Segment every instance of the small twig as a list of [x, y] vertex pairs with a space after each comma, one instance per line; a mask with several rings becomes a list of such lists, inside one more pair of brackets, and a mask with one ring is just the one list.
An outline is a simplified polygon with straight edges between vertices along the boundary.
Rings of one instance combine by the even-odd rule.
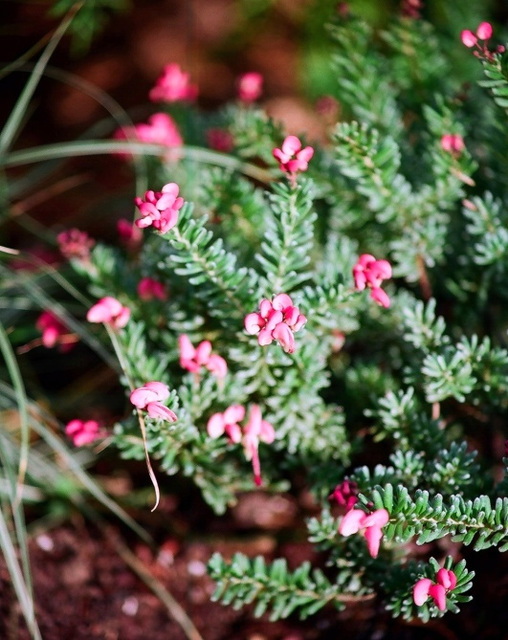
[[151, 574], [144, 565], [128, 548], [123, 542], [116, 531], [109, 527], [106, 528], [107, 539], [111, 541], [117, 553], [129, 567], [152, 591], [166, 607], [171, 616], [180, 626], [189, 640], [204, 640], [190, 618], [182, 607], [160, 581]]
[[419, 281], [422, 293], [424, 300], [429, 300], [432, 296], [432, 290], [425, 264], [423, 257], [419, 253], [417, 256], [417, 266], [419, 277]]
[[83, 184], [90, 178], [89, 174], [81, 174], [79, 175], [73, 175], [62, 179], [57, 182], [52, 184], [45, 188], [39, 190], [35, 193], [18, 202], [11, 206], [11, 212], [13, 216], [21, 215], [43, 202]]

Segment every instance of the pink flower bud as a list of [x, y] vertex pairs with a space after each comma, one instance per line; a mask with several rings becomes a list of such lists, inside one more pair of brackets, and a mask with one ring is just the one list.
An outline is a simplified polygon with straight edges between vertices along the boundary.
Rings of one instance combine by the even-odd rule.
[[463, 30], [461, 33], [461, 40], [462, 42], [466, 47], [470, 48], [476, 45], [477, 41], [477, 37], [469, 30]]
[[67, 424], [65, 428], [65, 433], [73, 442], [74, 446], [79, 447], [91, 443], [101, 436], [99, 424], [96, 420], [89, 420], [85, 421], [78, 419], [74, 419]]
[[432, 585], [432, 581], [428, 578], [422, 578], [414, 585], [413, 590], [413, 600], [416, 605], [419, 606], [423, 605], [427, 600], [429, 596], [429, 589]]
[[478, 27], [476, 33], [477, 37], [481, 40], [487, 40], [491, 38], [493, 31], [493, 29], [490, 23], [486, 22], [482, 22]]
[[262, 92], [263, 77], [260, 73], [254, 72], [249, 72], [241, 76], [239, 80], [239, 86], [238, 90], [239, 98], [242, 102], [249, 103], [256, 101], [260, 96]]
[[140, 280], [137, 287], [137, 291], [139, 298], [143, 301], [149, 301], [155, 299], [163, 301], [167, 299], [167, 292], [164, 284], [150, 277], [145, 277]]
[[432, 584], [429, 588], [428, 592], [430, 597], [432, 597], [435, 603], [440, 611], [446, 611], [446, 591], [445, 587], [440, 584]]

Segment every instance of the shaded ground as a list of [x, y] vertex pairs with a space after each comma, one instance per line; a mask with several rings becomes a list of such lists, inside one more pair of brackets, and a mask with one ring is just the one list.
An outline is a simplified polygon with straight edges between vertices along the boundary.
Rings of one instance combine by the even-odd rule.
[[[158, 580], [182, 606], [205, 640], [380, 640], [466, 640], [474, 638], [500, 640], [507, 638], [508, 613], [505, 604], [508, 588], [506, 560], [497, 551], [485, 552], [469, 558], [469, 566], [477, 571], [474, 589], [474, 601], [463, 606], [460, 615], [447, 614], [444, 619], [425, 626], [390, 619], [376, 599], [349, 602], [344, 612], [325, 609], [312, 618], [302, 622], [294, 615], [287, 621], [269, 622], [267, 617], [254, 619], [250, 607], [238, 612], [210, 601], [214, 586], [206, 574], [206, 562], [215, 550], [228, 557], [238, 550], [250, 555], [263, 554], [270, 558], [284, 554], [292, 567], [307, 559], [320, 561], [309, 544], [305, 542], [301, 510], [291, 497], [247, 494], [230, 517], [222, 518], [209, 517], [205, 505], [197, 505], [189, 517], [188, 504], [168, 514], [168, 530], [173, 524], [182, 531], [188, 529], [189, 535], [166, 537], [155, 554], [146, 544], [127, 539], [117, 526], [94, 528], [77, 516], [68, 524], [34, 536], [30, 545], [35, 587], [37, 617], [44, 640], [185, 640], [187, 636], [164, 605], [145, 584], [146, 578]], [[9, 581], [6, 565], [0, 564], [0, 639], [5, 640], [28, 640]], [[205, 518], [198, 524], [195, 517]]]

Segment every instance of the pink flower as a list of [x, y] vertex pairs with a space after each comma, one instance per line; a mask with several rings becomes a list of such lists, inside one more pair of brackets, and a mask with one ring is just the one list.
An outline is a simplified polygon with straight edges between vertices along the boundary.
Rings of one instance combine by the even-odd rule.
[[240, 443], [242, 436], [242, 431], [239, 422], [245, 418], [245, 408], [241, 405], [232, 405], [226, 409], [224, 413], [216, 413], [211, 416], [207, 424], [207, 429], [208, 435], [212, 438], [216, 438], [226, 433], [232, 443]]
[[79, 447], [90, 443], [101, 437], [100, 427], [98, 422], [94, 420], [85, 421], [78, 419], [74, 419], [67, 424], [65, 428], [65, 433], [73, 442], [74, 446]]
[[[171, 148], [183, 146], [183, 140], [175, 123], [171, 117], [164, 113], [156, 113], [149, 118], [147, 123], [141, 123], [137, 124], [132, 127], [125, 127], [116, 131], [113, 137], [118, 140], [138, 140], [145, 143], [158, 144]], [[174, 160], [176, 157], [174, 152], [168, 152], [164, 157], [168, 160]], [[124, 157], [130, 157], [129, 153], [119, 153]]]
[[170, 394], [169, 387], [161, 382], [153, 381], [145, 383], [142, 387], [134, 389], [130, 395], [130, 400], [133, 405], [142, 410], [146, 410], [149, 416], [153, 418], [160, 418], [172, 422], [178, 421], [176, 414], [162, 403], [169, 398]]
[[383, 259], [377, 260], [371, 254], [362, 254], [353, 268], [353, 275], [356, 289], [361, 291], [368, 287], [371, 289], [371, 298], [384, 307], [390, 307], [390, 300], [387, 294], [380, 287], [381, 283], [392, 276], [392, 268], [388, 261]]
[[136, 225], [129, 221], [122, 218], [117, 221], [117, 230], [120, 241], [129, 249], [135, 249], [142, 243], [142, 233]]
[[208, 146], [213, 150], [225, 153], [229, 153], [233, 149], [234, 145], [233, 137], [229, 131], [219, 128], [211, 128], [206, 131], [206, 137]]
[[145, 228], [151, 225], [162, 234], [167, 232], [176, 225], [178, 218], [178, 212], [184, 204], [183, 198], [178, 196], [179, 188], [176, 183], [169, 183], [163, 186], [161, 193], [150, 190], [145, 193], [144, 200], [139, 197], [135, 197], [135, 202], [143, 217], [134, 222], [140, 228]]
[[[480, 58], [483, 58], [489, 61], [493, 61], [493, 53], [488, 48], [488, 40], [492, 37], [493, 31], [492, 25], [487, 22], [482, 22], [478, 27], [475, 34], [469, 30], [463, 30], [461, 33], [461, 40], [464, 45], [469, 48], [475, 47], [474, 55]], [[496, 53], [503, 53], [505, 50], [505, 46], [499, 45], [496, 49]], [[478, 43], [482, 40], [482, 44]]]
[[206, 368], [213, 374], [220, 378], [226, 377], [227, 369], [227, 362], [220, 356], [212, 353], [212, 347], [210, 341], [202, 341], [195, 349], [186, 334], [179, 335], [180, 363], [182, 368], [194, 373], [198, 373], [202, 366]]
[[250, 103], [256, 101], [260, 96], [262, 92], [263, 77], [260, 73], [254, 72], [249, 72], [240, 76], [238, 86], [238, 95], [240, 100], [245, 103]]
[[165, 102], [169, 103], [183, 100], [192, 101], [196, 99], [198, 92], [198, 87], [190, 83], [190, 79], [189, 74], [182, 71], [179, 65], [174, 62], [165, 66], [162, 74], [158, 79], [155, 86], [149, 91], [149, 98], [154, 102]]
[[86, 317], [89, 322], [96, 323], [106, 323], [116, 329], [125, 327], [130, 317], [130, 309], [124, 306], [116, 299], [110, 296], [106, 296], [100, 300], [93, 306], [89, 310]]
[[465, 147], [463, 139], [461, 135], [457, 134], [446, 134], [441, 137], [441, 146], [444, 151], [458, 157]]
[[273, 155], [275, 159], [279, 161], [279, 166], [281, 170], [289, 174], [292, 183], [295, 184], [296, 174], [299, 171], [306, 171], [308, 167], [308, 163], [313, 156], [314, 152], [313, 148], [309, 146], [302, 149], [302, 145], [300, 140], [296, 136], [290, 135], [283, 142], [281, 149], [277, 148], [273, 149]]
[[346, 513], [341, 522], [338, 530], [341, 535], [348, 536], [356, 533], [361, 532], [367, 540], [367, 544], [370, 555], [374, 558], [378, 555], [380, 543], [383, 535], [381, 528], [389, 522], [389, 512], [385, 509], [378, 509], [369, 515], [362, 511], [357, 509], [352, 509]]
[[270, 303], [266, 298], [262, 300], [259, 306], [259, 312], [248, 313], [244, 320], [244, 327], [248, 334], [258, 336], [258, 343], [262, 346], [269, 345], [276, 339], [287, 353], [293, 353], [295, 348], [294, 334], [305, 325], [307, 319], [292, 302], [290, 296], [286, 294], [277, 294]]
[[[50, 311], [43, 311], [37, 319], [36, 324], [37, 329], [42, 332], [42, 343], [46, 348], [50, 348], [54, 347], [58, 344], [62, 345], [62, 337], [68, 335], [68, 329], [64, 323], [54, 314]], [[67, 344], [63, 345], [67, 348], [72, 345]]]
[[423, 605], [430, 596], [440, 611], [446, 611], [446, 595], [456, 587], [457, 579], [453, 571], [442, 568], [436, 573], [436, 583], [434, 583], [428, 578], [423, 578], [417, 581], [413, 588], [413, 597], [414, 603], [418, 606]]
[[486, 41], [490, 39], [492, 35], [493, 31], [491, 24], [487, 22], [482, 22], [478, 27], [475, 35], [469, 30], [463, 30], [461, 33], [461, 38], [462, 42], [466, 47], [470, 48], [476, 45], [478, 40]]
[[70, 259], [75, 258], [86, 262], [90, 256], [90, 249], [94, 246], [95, 242], [86, 232], [83, 232], [76, 228], [73, 228], [62, 232], [57, 235], [57, 239], [60, 251], [66, 259]]
[[138, 282], [137, 291], [139, 298], [143, 301], [149, 301], [155, 299], [163, 301], [167, 299], [167, 291], [164, 284], [150, 277], [144, 277]]
[[240, 405], [232, 405], [223, 413], [217, 413], [211, 416], [207, 425], [207, 431], [210, 437], [216, 438], [226, 433], [231, 443], [243, 443], [246, 460], [252, 461], [255, 483], [258, 487], [262, 484], [259, 455], [259, 443], [263, 442], [268, 444], [272, 443], [275, 437], [275, 431], [272, 425], [263, 419], [258, 405], [252, 406], [248, 421], [242, 429], [239, 423], [245, 416], [245, 408]]
[[347, 511], [351, 510], [358, 501], [357, 495], [358, 493], [358, 488], [356, 482], [345, 480], [339, 485], [337, 485], [332, 493], [329, 497], [329, 500], [334, 500], [341, 506], [345, 507]]
[[401, 10], [402, 15], [407, 18], [414, 19], [421, 19], [421, 10], [423, 7], [423, 3], [419, 0], [403, 0]]

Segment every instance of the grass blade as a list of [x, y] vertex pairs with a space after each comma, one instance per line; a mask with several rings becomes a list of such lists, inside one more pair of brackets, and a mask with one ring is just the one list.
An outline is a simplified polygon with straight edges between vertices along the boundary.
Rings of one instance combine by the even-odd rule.
[[81, 2], [75, 4], [67, 14], [58, 27], [37, 62], [25, 86], [0, 134], [0, 156], [4, 155], [14, 140], [18, 131], [30, 101], [41, 78], [45, 68], [58, 44], [70, 25], [76, 13], [81, 7], [83, 3]]

